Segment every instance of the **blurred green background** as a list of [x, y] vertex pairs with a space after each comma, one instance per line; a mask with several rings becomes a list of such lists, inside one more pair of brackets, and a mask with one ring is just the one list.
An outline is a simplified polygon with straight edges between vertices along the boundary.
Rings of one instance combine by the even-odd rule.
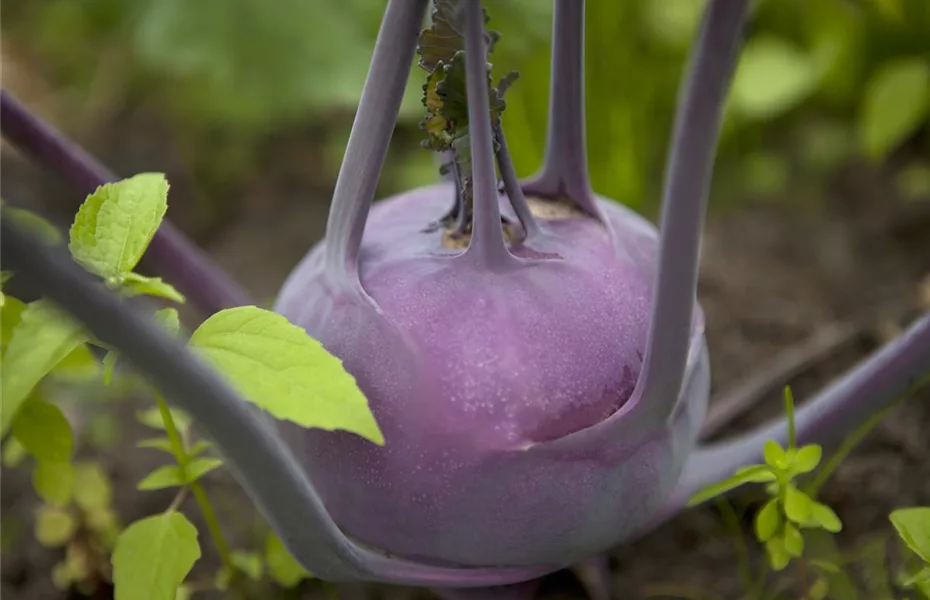
[[[173, 138], [179, 160], [187, 162], [205, 197], [216, 199], [251, 173], [257, 154], [276, 133], [298, 130], [312, 132], [324, 178], [334, 178], [386, 0], [5, 0], [2, 11], [5, 84], [71, 132], [105, 127], [110, 114], [131, 108], [153, 114]], [[897, 189], [905, 198], [930, 195], [930, 3], [926, 0], [759, 0], [730, 96], [713, 197], [717, 208], [744, 199], [816, 201], [820, 190], [840, 167], [859, 161], [894, 170]], [[648, 213], [655, 208], [681, 70], [704, 0], [587, 0], [587, 102], [590, 169], [595, 190]], [[546, 0], [494, 0], [488, 3], [493, 28], [504, 33], [493, 60], [500, 70], [519, 69], [521, 79], [509, 93], [504, 124], [520, 175], [527, 176], [539, 167], [545, 137], [552, 2]], [[422, 74], [414, 67], [381, 195], [429, 182], [438, 177], [431, 154], [418, 148]]]

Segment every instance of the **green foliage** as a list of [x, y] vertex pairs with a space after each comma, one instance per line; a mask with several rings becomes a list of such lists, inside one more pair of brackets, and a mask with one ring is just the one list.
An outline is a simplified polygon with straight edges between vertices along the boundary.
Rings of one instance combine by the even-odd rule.
[[367, 401], [357, 386], [353, 377], [342, 368], [341, 361], [326, 351], [321, 344], [280, 315], [252, 306], [222, 310], [204, 321], [191, 336], [190, 345], [228, 378], [247, 400], [278, 418], [304, 426], [333, 430], [339, 429], [355, 433], [379, 445], [384, 444], [383, 436], [368, 407]]
[[264, 559], [267, 566], [269, 576], [277, 583], [283, 587], [288, 588], [296, 586], [301, 581], [311, 576], [308, 572], [300, 565], [286, 549], [281, 541], [273, 532], [269, 532], [266, 541], [264, 552]]
[[116, 600], [164, 600], [174, 598], [176, 591], [201, 555], [197, 530], [184, 515], [172, 509], [164, 513], [145, 518], [133, 523], [121, 534], [114, 550], [112, 559]]
[[871, 158], [881, 159], [893, 150], [926, 121], [930, 113], [930, 58], [908, 57], [890, 61], [882, 66], [869, 80], [859, 118], [859, 134], [864, 153]]
[[22, 407], [13, 423], [12, 430], [13, 434], [27, 452], [40, 461], [55, 462], [66, 462], [70, 460], [73, 449], [73, 435], [70, 425], [64, 415], [58, 407], [45, 401], [38, 397], [31, 397]]
[[915, 589], [926, 598], [930, 600], [930, 507], [912, 507], [899, 509], [890, 513], [889, 518], [900, 538], [907, 546], [922, 561], [923, 566], [914, 572], [906, 575], [900, 580], [902, 587]]

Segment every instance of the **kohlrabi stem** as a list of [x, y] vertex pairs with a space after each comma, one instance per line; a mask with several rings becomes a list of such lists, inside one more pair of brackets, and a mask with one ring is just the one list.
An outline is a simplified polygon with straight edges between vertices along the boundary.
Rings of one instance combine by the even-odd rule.
[[[208, 314], [227, 308], [251, 304], [249, 296], [202, 252], [166, 219], [156, 233], [145, 254], [145, 260], [174, 285], [202, 311]], [[4, 89], [0, 94], [0, 127], [4, 136], [16, 146], [59, 175], [83, 193], [88, 194], [105, 183], [114, 181], [118, 178], [82, 149], [28, 111], [18, 100]]]
[[585, 0], [554, 0], [551, 59], [548, 126], [544, 162], [541, 170], [526, 186], [535, 193], [552, 198], [567, 196], [583, 210], [593, 216], [603, 220], [595, 201], [589, 179], [586, 142], [585, 89]]
[[327, 226], [326, 259], [327, 269], [337, 284], [362, 291], [358, 276], [358, 255], [367, 218], [399, 112], [416, 47], [419, 30], [429, 0], [390, 0], [384, 15], [335, 187]]
[[680, 92], [663, 192], [656, 283], [644, 363], [631, 403], [631, 423], [656, 424], [670, 417], [678, 400], [692, 336], [701, 235], [723, 107], [736, 58], [749, 0], [710, 0], [693, 51], [693, 58]]
[[[834, 384], [800, 407], [795, 414], [797, 445], [813, 443], [831, 445], [853, 432], [875, 414], [905, 395], [913, 392], [930, 378], [930, 312], [911, 325], [904, 333], [848, 372]], [[764, 443], [772, 438], [785, 446], [789, 435], [788, 419], [781, 417], [732, 439], [699, 448], [690, 457], [675, 492], [656, 520], [661, 521], [680, 511], [697, 491], [732, 475], [737, 468], [762, 460]]]
[[487, 267], [493, 268], [508, 264], [516, 260], [507, 249], [503, 234], [494, 166], [494, 156], [489, 97], [487, 51], [484, 23], [480, 0], [460, 0], [465, 14], [465, 38], [466, 84], [473, 183], [473, 219], [471, 239], [466, 254], [473, 257]]
[[533, 215], [530, 209], [515, 170], [512, 159], [509, 153], [502, 126], [498, 123], [495, 133], [499, 144], [499, 148], [496, 154], [497, 162], [504, 185], [504, 189], [511, 205], [524, 230], [526, 240], [530, 239], [539, 234], [540, 228], [539, 224]]
[[214, 441], [232, 472], [286, 546], [306, 569], [320, 578], [332, 581], [373, 581], [429, 587], [473, 587], [501, 585], [530, 580], [560, 568], [560, 564], [526, 568], [485, 568], [465, 569], [425, 565], [373, 551], [347, 538], [328, 514], [317, 492], [297, 460], [267, 418], [240, 398], [235, 391], [200, 358], [153, 321], [105, 290], [99, 281], [75, 264], [65, 249], [44, 244], [7, 219], [0, 219], [0, 249], [4, 270], [13, 270], [29, 293], [49, 298], [82, 324], [103, 343], [113, 347], [137, 367], [168, 400], [188, 412], [208, 438]]

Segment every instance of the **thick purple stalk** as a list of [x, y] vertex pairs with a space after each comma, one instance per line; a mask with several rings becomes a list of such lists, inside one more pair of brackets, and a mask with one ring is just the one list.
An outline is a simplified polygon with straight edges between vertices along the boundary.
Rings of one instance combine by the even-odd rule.
[[710, 0], [696, 42], [688, 76], [681, 89], [663, 193], [656, 285], [643, 368], [631, 401], [629, 425], [634, 429], [655, 425], [671, 415], [678, 400], [692, 336], [701, 235], [724, 101], [734, 67], [749, 0]]
[[[251, 300], [245, 292], [166, 219], [155, 235], [145, 255], [158, 272], [172, 283], [202, 311], [211, 314], [225, 308], [250, 304]], [[61, 134], [33, 115], [14, 97], [4, 89], [0, 94], [0, 127], [3, 133], [13, 144], [56, 173], [84, 193], [91, 193], [99, 186], [119, 179], [92, 157]]]
[[504, 185], [504, 189], [511, 205], [525, 232], [525, 240], [529, 240], [540, 234], [540, 225], [533, 215], [530, 209], [515, 170], [506, 142], [502, 126], [498, 124], [496, 131], [496, 136], [499, 144], [499, 148], [496, 154], [497, 162]]
[[546, 147], [543, 168], [526, 184], [527, 192], [550, 198], [567, 196], [586, 212], [604, 222], [603, 216], [595, 201], [588, 174], [586, 138], [584, 55], [585, 37], [585, 0], [554, 0], [551, 60], [550, 99]]
[[17, 277], [29, 291], [57, 303], [101, 341], [113, 347], [132, 362], [172, 403], [189, 412], [197, 423], [222, 452], [225, 462], [287, 547], [304, 567], [320, 578], [331, 581], [371, 581], [426, 586], [490, 586], [530, 580], [552, 571], [554, 567], [502, 569], [464, 569], [419, 564], [376, 552], [347, 538], [330, 518], [317, 491], [288, 447], [282, 442], [271, 421], [244, 401], [195, 354], [153, 322], [106, 290], [93, 277], [76, 265], [62, 247], [49, 247], [24, 232], [6, 218], [0, 221], [3, 267], [17, 272]]
[[487, 44], [485, 36], [480, 0], [461, 0], [465, 14], [465, 38], [466, 84], [473, 183], [473, 219], [471, 240], [465, 256], [472, 258], [491, 270], [514, 263], [518, 260], [510, 254], [504, 241], [496, 182], [488, 84]]
[[[852, 431], [877, 412], [914, 389], [930, 372], [930, 311], [916, 321], [900, 336], [877, 351], [869, 358], [852, 369], [834, 384], [800, 407], [795, 416], [797, 443], [831, 445]], [[691, 496], [705, 487], [730, 477], [737, 468], [762, 461], [764, 443], [772, 438], [786, 446], [788, 437], [788, 422], [783, 416], [734, 438], [699, 448], [690, 456], [682, 476], [672, 496], [649, 529], [683, 509]]]
[[358, 277], [358, 255], [367, 218], [399, 112], [416, 47], [419, 30], [429, 0], [390, 0], [385, 12], [336, 184], [327, 225], [326, 265], [336, 285], [365, 296]]

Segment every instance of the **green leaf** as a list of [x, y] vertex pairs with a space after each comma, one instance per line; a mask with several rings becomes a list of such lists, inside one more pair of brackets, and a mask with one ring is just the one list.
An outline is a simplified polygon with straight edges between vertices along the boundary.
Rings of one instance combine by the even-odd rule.
[[177, 590], [201, 555], [196, 528], [180, 512], [171, 511], [134, 522], [119, 536], [112, 557], [115, 600], [169, 600], [174, 598]]
[[21, 315], [26, 308], [26, 304], [11, 296], [3, 295], [3, 303], [0, 307], [0, 357], [6, 356], [5, 355], [14, 330], [21, 320]]
[[173, 449], [168, 438], [161, 437], [159, 438], [150, 438], [139, 441], [136, 445], [139, 448], [155, 449], [163, 451], [170, 454], [173, 454]]
[[72, 513], [64, 509], [54, 506], [45, 505], [40, 508], [36, 514], [35, 535], [40, 544], [46, 547], [57, 547], [62, 546], [71, 540], [77, 529], [77, 521]]
[[774, 536], [765, 543], [765, 545], [770, 565], [774, 571], [781, 571], [789, 564], [791, 557], [785, 547], [785, 539], [779, 536]]
[[262, 579], [264, 572], [264, 565], [261, 556], [253, 552], [235, 551], [231, 553], [231, 561], [234, 566], [252, 580], [257, 581]]
[[3, 399], [0, 411], [0, 436], [8, 431], [20, 407], [35, 387], [58, 363], [72, 352], [85, 339], [79, 325], [63, 315], [47, 300], [38, 300], [27, 305], [14, 329], [3, 357], [3, 368], [0, 374], [0, 395]]
[[143, 173], [127, 179], [101, 186], [85, 200], [78, 212], [71, 228], [69, 248], [76, 261], [92, 272], [106, 278], [118, 278], [130, 272], [138, 263], [162, 221], [167, 208], [168, 183], [162, 173]]
[[177, 335], [180, 329], [180, 324], [179, 315], [177, 309], [168, 307], [159, 310], [154, 313], [155, 321], [173, 335]]
[[178, 466], [174, 465], [166, 465], [156, 469], [141, 480], [136, 486], [138, 490], [154, 490], [172, 487], [179, 487], [185, 485], [185, 481]]
[[62, 243], [62, 236], [57, 227], [39, 215], [31, 211], [10, 207], [4, 203], [3, 210], [3, 216], [11, 219], [18, 226], [22, 228], [32, 235], [37, 237], [46, 244], [51, 245], [56, 245]]
[[112, 381], [118, 359], [118, 353], [111, 350], [104, 356], [103, 363], [103, 381], [105, 385], [110, 385]]
[[197, 440], [188, 450], [188, 455], [195, 456], [211, 448], [212, 446], [209, 441], [203, 440]]
[[900, 585], [905, 588], [917, 587], [920, 583], [930, 583], [930, 567], [925, 567], [920, 570], [909, 575], [905, 575], [901, 580]]
[[694, 506], [721, 495], [744, 484], [755, 482], [760, 479], [767, 480], [765, 473], [769, 473], [772, 471], [766, 465], [754, 465], [737, 470], [737, 474], [725, 480], [707, 487], [695, 494], [688, 502], [688, 506]]
[[[153, 429], [164, 430], [165, 428], [160, 412], [157, 406], [136, 413], [137, 420], [143, 424]], [[191, 420], [187, 414], [179, 409], [171, 408], [169, 410], [176, 426], [180, 432], [184, 432], [190, 428]]]
[[778, 476], [766, 465], [750, 465], [752, 466], [741, 467], [735, 471], [735, 475], [748, 483], [768, 483], [776, 480]]
[[67, 504], [73, 496], [76, 478], [73, 466], [66, 462], [38, 462], [35, 466], [32, 477], [33, 486], [38, 494], [48, 503], [61, 506]]
[[112, 500], [112, 486], [109, 478], [101, 465], [95, 462], [83, 462], [75, 465], [75, 486], [74, 499], [76, 504], [83, 510], [88, 512], [108, 508]]
[[781, 515], [779, 503], [777, 498], [773, 498], [764, 505], [763, 509], [756, 515], [755, 526], [757, 539], [761, 542], [765, 542], [772, 538], [778, 530], [781, 524]]
[[186, 298], [172, 286], [159, 277], [148, 277], [131, 272], [125, 274], [122, 278], [120, 286], [120, 290], [129, 297], [143, 295], [164, 298], [179, 303], [184, 303]]
[[187, 476], [187, 483], [192, 483], [211, 471], [221, 466], [223, 462], [219, 459], [211, 458], [199, 458], [192, 461], [185, 466], [185, 472]]
[[803, 537], [799, 529], [790, 523], [785, 523], [784, 534], [784, 544], [785, 550], [791, 557], [800, 557], [803, 555], [804, 543]]
[[866, 155], [874, 159], [882, 158], [899, 145], [925, 121], [930, 110], [930, 66], [924, 58], [899, 58], [885, 64], [871, 77], [866, 88], [859, 114], [858, 129], [861, 146]]
[[730, 93], [730, 102], [734, 110], [747, 118], [757, 120], [776, 118], [796, 107], [814, 92], [819, 81], [818, 69], [812, 58], [786, 40], [763, 34], [753, 37], [745, 46], [741, 52]]
[[834, 534], [842, 530], [842, 522], [833, 510], [833, 509], [826, 505], [812, 500], [810, 514], [810, 521], [814, 523], [823, 529]]
[[51, 373], [54, 376], [74, 381], [85, 381], [96, 378], [100, 370], [100, 365], [87, 344], [81, 343], [54, 367]]
[[25, 449], [19, 441], [14, 436], [10, 436], [3, 445], [2, 450], [2, 463], [4, 467], [10, 468], [14, 468], [20, 465], [27, 454]]
[[926, 563], [930, 564], [930, 507], [913, 507], [894, 510], [890, 513], [889, 517], [899, 536], [907, 545], [913, 551]]
[[30, 454], [40, 461], [57, 462], [67, 462], [71, 457], [73, 450], [73, 434], [69, 423], [59, 407], [33, 396], [24, 403], [12, 425], [13, 434]]
[[792, 485], [789, 485], [786, 491], [784, 506], [785, 514], [790, 520], [800, 524], [804, 523], [810, 518], [812, 507], [812, 501], [809, 496]]
[[794, 461], [793, 472], [797, 474], [802, 474], [811, 472], [818, 466], [822, 456], [822, 450], [821, 446], [814, 444], [810, 444], [804, 446], [797, 450], [794, 456]]
[[174, 600], [190, 600], [193, 596], [194, 590], [190, 585], [183, 584], [178, 587]]
[[368, 406], [367, 400], [350, 374], [345, 371], [340, 360], [326, 351], [319, 342], [308, 336], [304, 330], [291, 324], [283, 316], [252, 306], [222, 310], [208, 318], [192, 335], [190, 343], [206, 360], [226, 376], [246, 399], [279, 419], [291, 421], [301, 426], [353, 432], [379, 445], [384, 443], [383, 436]]
[[274, 532], [270, 532], [266, 540], [265, 549], [265, 559], [270, 577], [282, 587], [289, 588], [296, 586], [299, 582], [311, 576], [293, 557]]
[[780, 444], [775, 440], [768, 440], [764, 446], [764, 457], [766, 464], [775, 469], [781, 469], [785, 468], [787, 461], [787, 454]]

